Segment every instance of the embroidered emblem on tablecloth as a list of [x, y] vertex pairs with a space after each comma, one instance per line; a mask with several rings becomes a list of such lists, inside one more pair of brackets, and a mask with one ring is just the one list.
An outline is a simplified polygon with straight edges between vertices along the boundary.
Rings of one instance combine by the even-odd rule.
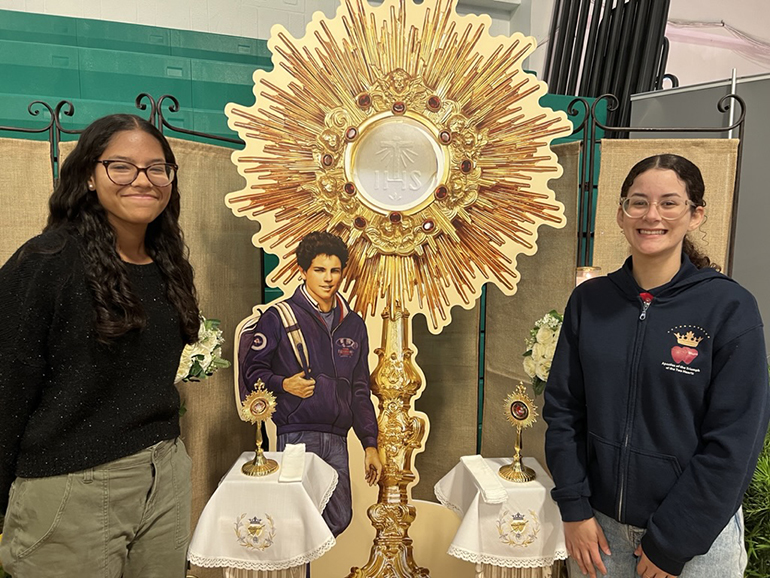
[[519, 512], [512, 512], [508, 508], [502, 507], [497, 519], [497, 526], [500, 542], [512, 548], [526, 548], [537, 540], [541, 528], [537, 514], [530, 509], [528, 516]]
[[267, 513], [264, 514], [264, 520], [256, 516], [253, 517], [244, 522], [248, 515], [244, 513], [236, 520], [234, 527], [238, 543], [245, 548], [253, 550], [265, 550], [273, 545], [276, 532], [273, 518]]

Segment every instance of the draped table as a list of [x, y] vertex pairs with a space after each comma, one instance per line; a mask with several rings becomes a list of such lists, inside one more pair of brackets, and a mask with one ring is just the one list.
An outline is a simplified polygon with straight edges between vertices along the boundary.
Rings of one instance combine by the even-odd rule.
[[[201, 514], [188, 551], [188, 558], [192, 564], [206, 568], [222, 567], [226, 578], [266, 577], [279, 578], [305, 578], [305, 565], [320, 557], [336, 543], [321, 514], [337, 485], [338, 475], [334, 469], [310, 451], [304, 454], [304, 469], [296, 481], [279, 481], [283, 467], [268, 476], [253, 477], [243, 474], [240, 469], [243, 464], [254, 459], [254, 452], [244, 452], [226, 474]], [[284, 452], [265, 452], [265, 457], [274, 459], [283, 466]]]
[[464, 458], [434, 486], [435, 495], [442, 504], [457, 513], [463, 519], [447, 554], [476, 564], [477, 578], [552, 578], [554, 562], [567, 558], [561, 518], [557, 506], [550, 496], [550, 491], [554, 486], [553, 481], [534, 458], [523, 458], [523, 463], [536, 471], [536, 480], [524, 483], [510, 482], [497, 475], [498, 467], [512, 463], [510, 458], [483, 458], [485, 474]]

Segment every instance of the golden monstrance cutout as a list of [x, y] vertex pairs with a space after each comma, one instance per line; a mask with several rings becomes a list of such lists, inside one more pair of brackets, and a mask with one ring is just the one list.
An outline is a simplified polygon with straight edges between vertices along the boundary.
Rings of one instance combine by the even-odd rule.
[[[451, 320], [452, 306], [472, 307], [487, 281], [512, 296], [518, 283], [517, 255], [535, 253], [539, 225], [564, 226], [563, 207], [547, 184], [562, 173], [549, 143], [572, 130], [565, 114], [539, 106], [547, 86], [522, 70], [522, 62], [536, 48], [534, 39], [520, 35], [491, 37], [489, 16], [457, 15], [456, 0], [386, 0], [375, 8], [363, 0], [344, 0], [333, 19], [316, 11], [302, 38], [293, 38], [281, 25], [274, 26], [268, 42], [274, 69], [254, 72], [254, 105], [228, 104], [229, 126], [246, 142], [244, 149], [233, 153], [233, 161], [247, 181], [246, 189], [227, 195], [226, 202], [234, 213], [260, 222], [253, 244], [280, 258], [267, 283], [289, 294], [301, 281], [293, 253], [303, 235], [322, 229], [342, 236], [350, 250], [343, 292], [367, 323], [370, 337], [382, 335], [378, 366], [372, 373], [372, 391], [379, 399], [380, 454], [384, 464], [379, 502], [368, 510], [377, 533], [369, 562], [350, 576], [428, 576], [428, 570], [415, 566], [407, 530], [416, 512], [407, 499], [407, 487], [416, 480], [412, 455], [421, 448], [428, 426], [426, 415], [414, 411], [414, 398], [425, 385], [422, 373], [411, 360], [410, 312], [426, 314], [432, 332], [439, 333]], [[395, 504], [385, 496], [401, 495]]]
[[262, 448], [262, 441], [261, 424], [272, 416], [275, 411], [277, 403], [273, 394], [266, 390], [263, 380], [258, 379], [254, 391], [247, 396], [240, 409], [241, 419], [256, 424], [256, 451], [254, 460], [243, 465], [242, 472], [250, 476], [265, 476], [275, 471], [280, 467], [276, 461], [265, 457]]
[[534, 480], [536, 476], [535, 471], [521, 463], [522, 435], [522, 430], [533, 425], [537, 421], [538, 413], [533, 400], [527, 395], [525, 386], [520, 382], [515, 391], [506, 398], [503, 407], [507, 419], [516, 429], [514, 457], [511, 464], [501, 466], [498, 472], [501, 477], [514, 482], [528, 482]]

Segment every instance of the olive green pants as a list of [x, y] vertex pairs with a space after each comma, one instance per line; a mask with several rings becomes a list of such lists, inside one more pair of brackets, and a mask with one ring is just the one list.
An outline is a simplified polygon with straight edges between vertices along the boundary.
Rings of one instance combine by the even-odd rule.
[[80, 472], [43, 478], [17, 478], [11, 488], [0, 550], [0, 560], [5, 571], [17, 578], [185, 578], [187, 548], [190, 536], [191, 461], [180, 439], [163, 441], [130, 456]]

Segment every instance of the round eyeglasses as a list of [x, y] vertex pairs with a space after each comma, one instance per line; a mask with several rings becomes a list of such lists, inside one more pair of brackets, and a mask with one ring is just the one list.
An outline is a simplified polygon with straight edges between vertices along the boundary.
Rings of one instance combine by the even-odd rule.
[[620, 197], [620, 204], [624, 213], [631, 218], [641, 218], [645, 216], [652, 205], [656, 205], [658, 214], [662, 219], [669, 220], [675, 220], [682, 216], [686, 211], [688, 206], [697, 207], [698, 205], [688, 199], [682, 199], [678, 197], [673, 197], [651, 202], [642, 197]]
[[104, 166], [108, 177], [114, 184], [124, 186], [131, 185], [136, 179], [141, 172], [144, 172], [148, 180], [154, 185], [160, 187], [167, 186], [173, 182], [178, 168], [177, 164], [167, 163], [157, 163], [141, 168], [131, 162], [120, 160], [97, 160], [94, 161]]

